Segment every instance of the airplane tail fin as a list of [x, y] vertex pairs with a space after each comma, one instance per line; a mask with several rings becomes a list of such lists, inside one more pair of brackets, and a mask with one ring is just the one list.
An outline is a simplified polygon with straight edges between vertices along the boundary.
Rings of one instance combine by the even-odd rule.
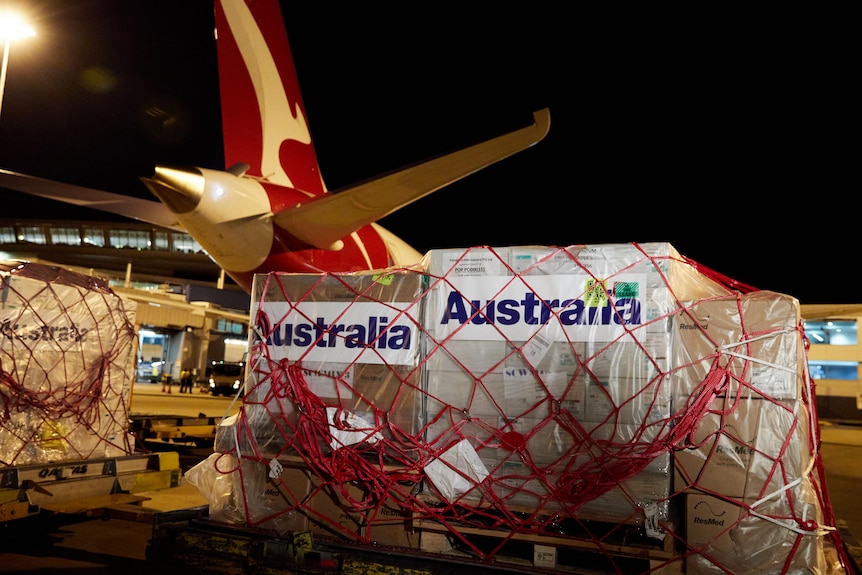
[[306, 119], [306, 112], [280, 6], [278, 0], [214, 0], [225, 162], [227, 168], [243, 163], [248, 164], [248, 175], [263, 177], [274, 183], [292, 187], [317, 196], [326, 191]]

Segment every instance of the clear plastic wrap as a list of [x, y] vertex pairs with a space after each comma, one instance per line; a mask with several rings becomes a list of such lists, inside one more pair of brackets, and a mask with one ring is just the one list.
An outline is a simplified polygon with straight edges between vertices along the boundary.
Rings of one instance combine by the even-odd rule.
[[[524, 532], [597, 541], [618, 527], [673, 549], [692, 572], [721, 565], [737, 573], [747, 556], [766, 572], [832, 572], [825, 549], [835, 550], [833, 519], [816, 471], [816, 415], [812, 414], [798, 302], [779, 293], [735, 291], [734, 284], [682, 257], [668, 243], [545, 247], [475, 248], [429, 251], [420, 270], [381, 270], [373, 274], [272, 274], [255, 278], [257, 330], [250, 343], [255, 361], [241, 413], [220, 431], [216, 449], [242, 460], [235, 473], [244, 478], [233, 486], [244, 491], [245, 521], [278, 530], [306, 528], [356, 541], [415, 546], [408, 525], [449, 525], [449, 534], [474, 553], [491, 560], [495, 554], [475, 547], [463, 529], [505, 537]], [[693, 504], [707, 496], [729, 507], [728, 533], [699, 532]], [[395, 341], [384, 326], [405, 326]], [[420, 345], [404, 355], [406, 339]]]
[[135, 303], [121, 298], [99, 280], [52, 266], [26, 262], [0, 262], [0, 397], [3, 407], [0, 417], [0, 464], [5, 466], [127, 455], [133, 451], [134, 445], [129, 433], [129, 410], [135, 362]]

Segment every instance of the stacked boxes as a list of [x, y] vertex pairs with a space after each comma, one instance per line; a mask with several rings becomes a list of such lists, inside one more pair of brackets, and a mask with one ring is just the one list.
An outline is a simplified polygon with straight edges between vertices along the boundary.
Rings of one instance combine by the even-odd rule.
[[131, 453], [134, 445], [129, 436], [129, 406], [135, 359], [134, 302], [123, 300], [98, 280], [59, 268], [36, 263], [0, 262], [0, 398], [5, 408], [0, 424], [0, 464], [7, 466], [126, 455]]
[[416, 548], [407, 523], [412, 518], [484, 529], [491, 521], [514, 532], [541, 531], [552, 521], [557, 534], [582, 521], [642, 525], [647, 536], [665, 540], [660, 524], [677, 529], [676, 506], [686, 515], [680, 531], [688, 546], [687, 572], [740, 571], [751, 566], [769, 573], [786, 560], [791, 572], [823, 564], [820, 499], [810, 479], [813, 418], [804, 399], [804, 358], [797, 300], [767, 291], [740, 295], [701, 273], [667, 243], [588, 246], [437, 249], [426, 254], [422, 274], [403, 270], [378, 274], [312, 275], [277, 274], [256, 277], [253, 297], [258, 334], [242, 411], [219, 432], [216, 449], [237, 457], [243, 502], [216, 500], [222, 509], [249, 509], [243, 520], [278, 531], [310, 529], [317, 533]]
[[467, 441], [481, 460], [476, 485], [458, 496], [473, 504], [484, 503], [551, 512], [566, 506], [611, 521], [641, 519], [643, 506], [657, 504], [660, 518], [666, 518], [672, 477], [668, 450], [625, 456], [661, 435], [671, 414], [671, 388], [664, 376], [670, 351], [670, 316], [679, 297], [712, 297], [727, 291], [689, 269], [668, 243], [640, 245], [573, 246], [563, 249], [540, 247], [478, 248], [466, 250], [434, 250], [425, 257], [431, 281], [425, 315], [426, 344], [426, 440], [431, 448], [444, 453], [453, 443]]
[[[215, 450], [236, 458], [240, 504], [222, 500], [219, 508], [235, 508], [246, 523], [279, 532], [307, 528], [319, 533], [365, 540], [385, 538], [392, 544], [402, 544], [404, 514], [390, 498], [401, 488], [393, 478], [393, 489], [364, 490], [353, 486], [367, 480], [384, 485], [390, 470], [412, 465], [417, 456], [416, 437], [421, 425], [421, 337], [420, 314], [425, 277], [422, 273], [404, 270], [349, 274], [273, 274], [254, 277], [252, 314], [255, 324], [243, 405], [239, 413], [218, 427]], [[354, 507], [379, 509], [380, 517], [368, 522]], [[219, 464], [208, 463], [215, 473]], [[405, 498], [411, 489], [403, 488]]]
[[816, 529], [799, 530], [799, 517], [819, 525], [822, 517], [810, 476], [814, 420], [803, 397], [805, 356], [801, 333], [798, 302], [789, 296], [764, 291], [699, 301], [675, 315], [672, 360], [676, 410], [686, 415], [681, 420], [693, 422], [687, 441], [675, 449], [675, 489], [686, 497], [687, 543], [698, 551], [687, 559], [689, 573], [717, 573], [744, 567], [764, 572], [781, 571], [793, 546], [799, 546], [787, 572], [805, 572], [824, 563], [822, 539]]
[[[369, 441], [380, 436], [390, 439], [393, 426], [411, 436], [416, 433], [419, 422], [420, 331], [418, 318], [425, 276], [419, 273], [404, 271], [388, 273], [362, 273], [342, 275], [279, 274], [255, 277], [252, 312], [259, 337], [265, 338], [265, 345], [249, 346], [262, 351], [251, 363], [250, 379], [246, 384], [245, 406], [297, 423], [296, 404], [307, 413], [315, 406], [332, 415], [334, 409], [366, 429]], [[302, 389], [285, 387], [286, 365], [299, 367], [304, 384]], [[264, 418], [258, 430], [265, 435], [272, 427]], [[293, 402], [278, 401], [291, 392]], [[304, 397], [297, 394], [301, 391], [311, 393]], [[249, 418], [261, 415], [246, 413]]]

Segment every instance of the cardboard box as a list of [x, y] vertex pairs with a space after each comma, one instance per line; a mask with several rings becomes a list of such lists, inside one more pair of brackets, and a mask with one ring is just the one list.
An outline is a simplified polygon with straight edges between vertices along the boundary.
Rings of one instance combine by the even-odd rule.
[[685, 495], [686, 507], [686, 514], [685, 535], [688, 546], [693, 549], [701, 549], [707, 546], [713, 551], [727, 553], [732, 552], [733, 548], [732, 529], [737, 525], [743, 511], [738, 503], [699, 493], [690, 493]]
[[382, 545], [403, 547], [414, 549], [418, 548], [418, 534], [414, 534], [412, 528], [412, 512], [401, 504], [397, 498], [399, 492], [395, 489], [375, 494], [356, 483], [328, 484], [317, 481], [312, 487], [312, 495], [304, 506], [304, 510], [307, 514], [310, 528], [313, 533], [343, 539], [372, 542]]
[[[496, 249], [431, 251], [426, 258], [432, 273], [441, 277], [429, 285], [424, 316], [427, 357], [425, 364], [427, 439], [432, 446], [445, 446], [466, 438], [491, 473], [485, 487], [508, 504], [560, 506], [546, 485], [566, 461], [601, 450], [590, 430], [602, 424], [637, 427], [667, 422], [671, 414], [671, 390], [663, 375], [668, 369], [671, 340], [669, 315], [677, 305], [676, 298], [726, 295], [726, 289], [703, 277], [687, 266], [669, 244], [657, 243], [638, 246], [628, 244], [555, 248], [525, 246]], [[636, 509], [618, 502], [635, 491], [643, 502], [663, 501], [665, 506], [671, 483], [670, 458], [667, 452], [656, 455], [646, 479], [632, 480], [627, 493], [606, 495], [601, 510], [611, 509], [614, 517], [626, 517]], [[533, 468], [505, 446], [505, 439], [521, 434]], [[602, 454], [606, 457], [625, 451], [620, 434], [612, 435], [619, 444]]]
[[310, 530], [311, 525], [304, 507], [312, 491], [312, 476], [305, 468], [291, 466], [286, 466], [280, 469], [280, 473], [274, 478], [271, 466], [259, 461], [247, 459], [241, 461], [242, 474], [234, 471], [237, 481], [241, 481], [241, 491], [234, 496], [244, 497], [244, 502], [238, 501], [237, 511], [243, 515], [247, 525], [255, 528], [272, 530], [280, 535], [298, 531]]
[[400, 270], [382, 271], [341, 275], [325, 274], [259, 274], [254, 277], [251, 314], [255, 319], [257, 330], [253, 332], [251, 349], [259, 336], [264, 338], [268, 361], [275, 362], [285, 359], [292, 363], [300, 363], [306, 369], [320, 371], [325, 364], [343, 364], [418, 365], [421, 350], [420, 332], [422, 297], [426, 278], [422, 273]]
[[805, 406], [795, 401], [774, 402], [766, 399], [749, 398], [716, 398], [709, 412], [705, 413], [690, 437], [688, 449], [681, 446], [674, 450], [675, 469], [674, 490], [698, 489], [739, 498], [743, 497], [760, 498], [781, 490], [789, 483], [807, 480], [805, 473], [810, 460], [812, 447], [809, 442], [809, 415]]
[[632, 425], [651, 424], [667, 420], [671, 414], [671, 402], [670, 389], [665, 380], [660, 378], [648, 379], [614, 379], [604, 382], [598, 382], [588, 379], [583, 384], [585, 406], [583, 412], [583, 421], [590, 422], [614, 421], [621, 425]]
[[246, 519], [248, 525], [260, 529], [270, 529], [281, 535], [292, 532], [308, 530], [315, 534], [346, 540], [412, 548], [418, 548], [417, 536], [412, 532], [412, 513], [401, 502], [409, 496], [409, 488], [396, 487], [377, 494], [364, 486], [362, 482], [337, 483], [324, 481], [300, 461], [291, 458], [280, 460], [277, 475], [273, 466], [256, 460], [242, 460], [242, 493], [246, 502], [239, 509], [248, 511]]
[[797, 299], [765, 290], [742, 295], [714, 298], [692, 303], [673, 316], [673, 346], [672, 355], [674, 394], [683, 397], [691, 395], [706, 378], [715, 365], [725, 368], [734, 376], [722, 393], [733, 395], [769, 397], [777, 399], [799, 399], [802, 385], [802, 367], [805, 361], [800, 325], [800, 308]]
[[[794, 529], [799, 526], [796, 518], [809, 518], [816, 523], [823, 519], [809, 489], [793, 490], [794, 506], [790, 506], [787, 498], [777, 498], [766, 501], [723, 499], [704, 494], [690, 493], [686, 495], [686, 511], [685, 534], [687, 546], [693, 552], [686, 556], [686, 574], [745, 573], [787, 573], [796, 574], [828, 572], [824, 551], [823, 538], [813, 531], [801, 536]], [[749, 511], [753, 505], [755, 513]]]
[[[273, 274], [256, 276], [253, 285], [252, 313], [258, 328], [252, 338], [251, 371], [244, 400], [243, 417], [256, 422], [255, 433], [267, 438], [266, 443], [275, 446], [272, 429], [288, 436], [285, 442], [290, 442], [296, 437], [288, 432], [299, 427], [316, 430], [319, 448], [334, 448], [354, 439], [372, 444], [391, 439], [394, 425], [399, 434], [416, 435], [421, 427], [420, 361], [422, 356], [420, 319], [425, 276], [418, 271], [380, 270], [375, 272], [348, 274]], [[363, 438], [337, 436], [333, 413], [341, 414], [343, 422], [364, 432]], [[284, 405], [273, 406], [273, 398], [288, 398], [301, 404], [285, 409]], [[278, 418], [282, 413], [287, 418], [281, 426]], [[272, 423], [270, 431], [259, 426]], [[308, 421], [316, 416], [322, 421]]]
[[670, 517], [669, 497], [670, 493], [670, 481], [668, 473], [655, 473], [645, 470], [627, 479], [622, 480], [618, 485], [601, 495], [584, 504], [578, 513], [601, 520], [621, 523], [625, 522], [641, 524], [644, 520], [644, 512], [648, 507], [653, 506], [656, 521], [667, 521]]

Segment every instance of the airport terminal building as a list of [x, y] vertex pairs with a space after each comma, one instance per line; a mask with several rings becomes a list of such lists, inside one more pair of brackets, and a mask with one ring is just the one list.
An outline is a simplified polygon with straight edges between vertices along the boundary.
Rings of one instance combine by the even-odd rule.
[[136, 330], [139, 336], [137, 375], [138, 381], [160, 381], [167, 374], [177, 383], [182, 370], [191, 370], [199, 380], [203, 378], [207, 365], [214, 361], [242, 361], [247, 351], [250, 296], [228, 279], [190, 235], [136, 222], [87, 222], [18, 220], [0, 220], [0, 260], [21, 260], [55, 265], [107, 281], [116, 293], [137, 303]]

